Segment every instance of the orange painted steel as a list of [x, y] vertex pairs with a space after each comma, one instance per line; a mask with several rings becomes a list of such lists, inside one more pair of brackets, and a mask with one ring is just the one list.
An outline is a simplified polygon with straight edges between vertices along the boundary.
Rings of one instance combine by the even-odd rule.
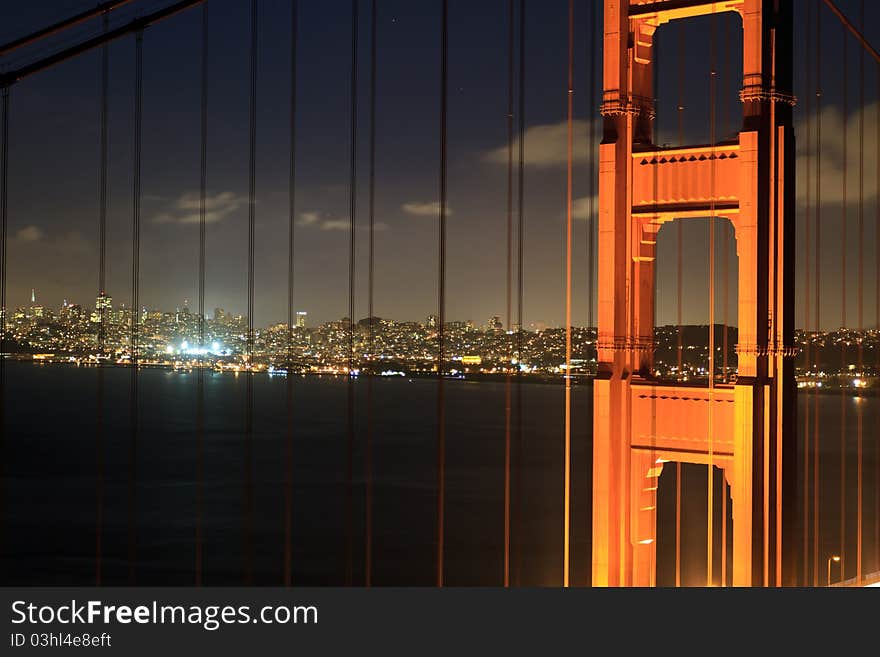
[[[794, 139], [792, 123], [792, 1], [681, 2], [605, 0], [603, 121], [605, 138], [599, 148], [598, 374], [594, 385], [593, 584], [599, 586], [647, 586], [654, 582], [656, 557], [656, 500], [659, 477], [666, 462], [713, 463], [731, 486], [733, 551], [731, 568], [734, 585], [795, 584], [796, 475], [794, 417]], [[712, 389], [660, 384], [652, 378], [654, 307], [654, 267], [656, 236], [662, 225], [675, 219], [728, 217], [734, 226], [738, 258], [738, 375], [733, 385], [717, 384]], [[660, 149], [653, 142], [654, 96], [653, 43], [655, 31], [669, 21], [734, 10], [743, 24], [743, 125], [737, 139], [713, 145]]]

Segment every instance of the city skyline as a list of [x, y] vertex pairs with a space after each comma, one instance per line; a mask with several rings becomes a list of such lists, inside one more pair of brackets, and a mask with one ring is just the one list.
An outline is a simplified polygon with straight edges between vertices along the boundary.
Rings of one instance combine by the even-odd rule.
[[[71, 285], [78, 299], [95, 295], [98, 277], [98, 197], [100, 52], [92, 52], [17, 84], [10, 122], [8, 306], [20, 305], [34, 285], [52, 298]], [[437, 18], [435, 6], [415, 11], [405, 1], [383, 3], [378, 16], [378, 46], [374, 305], [380, 315], [422, 317], [436, 308], [437, 133], [438, 45], [430, 35]], [[447, 305], [450, 316], [468, 317], [490, 306], [506, 314], [506, 8], [487, 4], [450, 10], [450, 28], [457, 42], [450, 55]], [[349, 23], [333, 20], [345, 3], [303, 3], [298, 80], [294, 298], [320, 322], [346, 314], [348, 292], [347, 268], [326, 265], [348, 256]], [[142, 192], [141, 299], [150, 307], [198, 298], [198, 114], [199, 44], [191, 38], [200, 19], [196, 12], [185, 12], [172, 23], [154, 26], [145, 34], [144, 154]], [[563, 324], [565, 184], [565, 45], [566, 3], [559, 1], [528, 8], [529, 31], [526, 58], [523, 320]], [[211, 14], [209, 42], [206, 307], [246, 307], [246, 255], [243, 248], [248, 203], [244, 154], [246, 147], [246, 50], [239, 26], [247, 21], [245, 6], [220, 0]], [[255, 315], [262, 324], [286, 313], [289, 39], [287, 2], [261, 2], [257, 134]], [[851, 171], [847, 212], [855, 219], [860, 117], [865, 117], [863, 143], [874, 144], [877, 107], [871, 86], [863, 108], [854, 104], [859, 64], [851, 51], [849, 109], [843, 106], [841, 74], [832, 60], [823, 63], [822, 222], [829, 244], [821, 253], [823, 299], [821, 329], [840, 325], [841, 299], [855, 309], [858, 292], [854, 284], [843, 295], [839, 249], [843, 164]], [[708, 16], [658, 31], [657, 114], [654, 139], [659, 145], [708, 141], [708, 59], [690, 55], [708, 51]], [[573, 314], [580, 325], [596, 314], [595, 291], [588, 290], [588, 215], [598, 209], [589, 144], [597, 113], [601, 73], [596, 66], [595, 89], [589, 90], [589, 51], [600, 43], [599, 22], [591, 31], [587, 9], [575, 7], [574, 186]], [[131, 154], [131, 43], [110, 45], [108, 234], [106, 273], [110, 293], [119, 300], [130, 294]], [[354, 299], [360, 309], [367, 305], [368, 33], [365, 21], [360, 26], [355, 268]], [[686, 324], [707, 321], [707, 221], [688, 221], [684, 229], [685, 270], [682, 315]], [[865, 324], [876, 314], [874, 234], [877, 203], [873, 157], [865, 161]], [[72, 0], [64, 7], [33, 4], [2, 15], [0, 38], [16, 36], [90, 5], [87, 0]], [[739, 128], [739, 61], [719, 72], [718, 135], [727, 135]], [[663, 227], [658, 245], [658, 294], [675, 297], [676, 230]], [[798, 224], [806, 222], [805, 173], [811, 158], [802, 101], [795, 108], [798, 139]], [[796, 317], [804, 321], [804, 230], [798, 227]], [[741, 39], [732, 15], [720, 15], [717, 28], [736, 50]], [[849, 281], [856, 280], [857, 233], [851, 226], [847, 237]], [[870, 40], [880, 28], [880, 8], [866, 6], [866, 30]], [[675, 304], [658, 304], [658, 325], [677, 320]], [[730, 297], [735, 298], [736, 255], [728, 241]], [[796, 66], [795, 94], [806, 99], [804, 72]], [[125, 6], [111, 15], [112, 26], [132, 15]], [[845, 124], [849, 151], [844, 159], [839, 138]], [[680, 53], [686, 85], [678, 98]], [[63, 146], [46, 159], [44, 144]], [[60, 117], [50, 108], [64, 104], [66, 112]]]

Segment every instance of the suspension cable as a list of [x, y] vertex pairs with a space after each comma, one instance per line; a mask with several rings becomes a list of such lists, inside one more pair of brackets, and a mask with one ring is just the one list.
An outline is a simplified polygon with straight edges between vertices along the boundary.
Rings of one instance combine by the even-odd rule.
[[0, 45], [0, 56], [4, 56], [8, 53], [31, 44], [42, 39], [58, 33], [101, 15], [105, 16], [104, 30], [106, 34], [106, 23], [111, 11], [131, 2], [133, 0], [108, 0], [92, 8], [27, 35], [4, 44]]
[[288, 256], [287, 289], [286, 395], [287, 417], [285, 467], [284, 530], [284, 585], [288, 587], [292, 585], [292, 539], [294, 431], [293, 367], [294, 288], [295, 223], [296, 179], [296, 126], [297, 90], [298, 0], [293, 0], [291, 4], [290, 94], [290, 109], [289, 124], [290, 146], [288, 189]]
[[[811, 169], [812, 147], [812, 107], [810, 89], [812, 81], [812, 41], [807, 37], [805, 45], [804, 69], [805, 73], [806, 157], [805, 213], [804, 280], [804, 327], [805, 341], [804, 358], [806, 371], [810, 373], [812, 336], [810, 332], [811, 310], [811, 262], [810, 257], [812, 252], [811, 233]], [[803, 497], [803, 584], [808, 585], [810, 564], [809, 558], [810, 550], [809, 540], [810, 524], [810, 449], [811, 425], [810, 407], [811, 395], [805, 398], [804, 438]], [[813, 4], [808, 2], [806, 9], [806, 35], [812, 35]]]
[[[859, 70], [860, 81], [859, 98], [859, 189], [858, 212], [858, 249], [857, 260], [858, 282], [857, 328], [859, 333], [857, 341], [857, 351], [858, 373], [860, 377], [864, 376], [864, 348], [863, 344], [864, 326], [863, 301], [864, 295], [864, 149], [865, 61], [865, 51], [863, 47], [860, 51]], [[856, 576], [857, 583], [861, 582], [862, 577], [863, 483], [863, 412], [860, 405], [857, 411], [857, 498]], [[865, 24], [864, 15], [864, 0], [860, 0], [860, 28], [863, 33]]]
[[[101, 92], [100, 135], [99, 214], [98, 298], [102, 299], [98, 317], [98, 352], [100, 356], [105, 356], [107, 308], [104, 299], [106, 291], [106, 256], [108, 153], [108, 95], [109, 73], [109, 47], [105, 44], [102, 49], [101, 58]], [[95, 499], [96, 506], [95, 529], [95, 586], [100, 586], [102, 582], [103, 564], [103, 529], [104, 465], [103, 461], [104, 427], [104, 372], [100, 357], [97, 366], [95, 456], [96, 476]], [[103, 31], [107, 31], [109, 23], [109, 10], [103, 13]]]
[[7, 276], [8, 183], [9, 117], [9, 86], [3, 86], [0, 90], [0, 146], [0, 553], [4, 553], [7, 515], [6, 510], [6, 477], [5, 468], [6, 424], [5, 410], [6, 404], [6, 351]]
[[[677, 355], [678, 377], [680, 382], [683, 377], [683, 262], [683, 225], [682, 221], [676, 221], [677, 233], [677, 273], [676, 277], [677, 295], [676, 307], [677, 317]], [[679, 103], [678, 108], [678, 142], [680, 146], [684, 146], [684, 89], [685, 35], [683, 23], [679, 25], [678, 35], [679, 39], [678, 82]]]
[[710, 165], [710, 210], [709, 233], [709, 313], [708, 394], [710, 410], [708, 414], [708, 440], [707, 525], [707, 586], [713, 586], [714, 548], [714, 444], [714, 428], [712, 408], [714, 399], [715, 375], [715, 196], [716, 160], [715, 156], [716, 138], [716, 106], [717, 80], [715, 40], [717, 15], [713, 13], [710, 20], [711, 31], [710, 42], [710, 142], [711, 146]]
[[[815, 1], [815, 114], [816, 118], [815, 161], [815, 263], [814, 268], [815, 282], [814, 325], [818, 333], [820, 329], [821, 273], [821, 213], [822, 199], [821, 176], [822, 137], [821, 88], [821, 74], [822, 52], [821, 48], [822, 24], [819, 14], [820, 0]], [[820, 528], [819, 501], [820, 487], [819, 432], [820, 426], [818, 388], [814, 388], [813, 393], [813, 586], [819, 586], [819, 544]], [[814, 364], [817, 365], [819, 361], [818, 346], [814, 353]]]
[[570, 576], [570, 513], [571, 461], [571, 357], [572, 334], [571, 330], [572, 314], [572, 281], [571, 277], [572, 261], [571, 239], [572, 235], [572, 191], [573, 109], [573, 83], [574, 17], [573, 0], [569, 0], [568, 17], [568, 81], [567, 104], [567, 180], [566, 203], [565, 300], [565, 415], [564, 438], [564, 535], [563, 558], [563, 586], [568, 588]]
[[[875, 169], [876, 173], [875, 196], [876, 211], [875, 224], [875, 247], [874, 252], [875, 274], [875, 329], [880, 331], [880, 67], [878, 67], [876, 111], [876, 125], [875, 130], [876, 146]], [[875, 472], [874, 481], [875, 485], [874, 496], [874, 531], [875, 569], [880, 571], [880, 432], [875, 432]], [[880, 349], [875, 344], [875, 374], [880, 375]]]
[[365, 586], [370, 587], [372, 583], [372, 554], [373, 540], [372, 536], [373, 514], [373, 452], [374, 430], [373, 401], [373, 364], [375, 359], [374, 293], [375, 281], [375, 179], [376, 141], [376, 116], [377, 96], [376, 91], [377, 69], [377, 0], [372, 0], [371, 5], [370, 32], [371, 53], [370, 58], [370, 113], [369, 136], [369, 178], [368, 201], [369, 238], [368, 253], [368, 351], [371, 365], [367, 382], [367, 430], [365, 456]]
[[507, 174], [506, 207], [506, 317], [508, 360], [505, 369], [505, 428], [504, 465], [504, 538], [502, 579], [505, 589], [510, 586], [510, 494], [511, 428], [512, 378], [511, 367], [514, 356], [512, 352], [513, 342], [510, 337], [512, 313], [512, 294], [513, 186], [513, 118], [514, 84], [514, 0], [508, 0], [508, 62], [507, 81], [508, 85], [506, 125], [507, 129]]
[[[589, 181], [587, 192], [588, 215], [587, 222], [587, 252], [588, 273], [587, 278], [588, 300], [588, 331], [595, 331], [595, 321], [593, 309], [596, 294], [595, 283], [595, 243], [596, 237], [595, 192], [597, 176], [596, 166], [597, 150], [597, 130], [598, 120], [596, 116], [597, 103], [596, 94], [596, 53], [598, 49], [595, 42], [597, 3], [593, 2], [590, 6], [590, 32], [588, 92], [589, 96], [589, 116], [588, 169]], [[592, 498], [587, 506], [586, 527], [588, 537], [592, 529]], [[597, 332], [593, 332], [593, 354], [597, 356]], [[588, 471], [592, 477], [592, 452], [590, 456]], [[587, 564], [592, 563], [592, 554], [586, 554]], [[591, 583], [590, 573], [587, 574], [587, 584]], [[592, 493], [592, 486], [587, 489]]]
[[[676, 280], [677, 364], [677, 381], [683, 381], [683, 319], [682, 315], [683, 283], [683, 225], [681, 220], [675, 222], [676, 228], [676, 257], [677, 261]], [[675, 587], [681, 587], [681, 535], [682, 501], [681, 497], [682, 487], [682, 466], [681, 461], [676, 461], [675, 517]], [[684, 63], [685, 59], [684, 50], [684, 26], [680, 23], [678, 31], [678, 104], [677, 108], [678, 122], [678, 142], [680, 146], [684, 146]]]
[[135, 88], [133, 163], [132, 226], [132, 313], [130, 327], [130, 362], [131, 366], [130, 381], [130, 450], [128, 506], [128, 556], [129, 584], [134, 585], [136, 577], [136, 526], [137, 456], [139, 437], [139, 338], [140, 304], [139, 286], [140, 280], [140, 224], [142, 145], [143, 75], [143, 30], [136, 33]]
[[357, 146], [357, 114], [358, 110], [357, 95], [358, 76], [357, 63], [358, 37], [358, 0], [352, 0], [351, 29], [350, 116], [350, 159], [349, 202], [348, 313], [349, 317], [348, 332], [347, 402], [346, 481], [345, 515], [346, 529], [346, 564], [345, 577], [346, 585], [351, 585], [353, 581], [353, 461], [354, 439], [354, 352], [356, 251]]
[[[723, 294], [722, 323], [723, 327], [722, 346], [722, 382], [726, 384], [730, 382], [729, 371], [729, 304], [729, 241], [732, 225], [723, 229], [722, 238], [723, 262], [722, 266]], [[727, 569], [728, 549], [728, 489], [726, 477], [722, 473], [721, 482], [722, 512], [721, 543], [721, 586], [725, 588], [728, 584]], [[721, 85], [723, 90], [729, 90], [730, 76], [731, 31], [730, 26], [730, 21], [724, 21], [724, 42]], [[722, 141], [729, 133], [728, 104], [725, 100], [721, 107]]]
[[[517, 361], [521, 361], [523, 357], [524, 261], [525, 199], [524, 178], [525, 140], [526, 24], [526, 0], [520, 0], [519, 23], [520, 37], [519, 66], [518, 149], [517, 182], [517, 327], [515, 338]], [[514, 505], [513, 512], [516, 536], [515, 567], [515, 585], [521, 585], [523, 518], [524, 511], [523, 498], [523, 469], [524, 457], [522, 368], [518, 367], [516, 375], [516, 405], [515, 440], [516, 444], [515, 473], [516, 489], [513, 498]]]
[[444, 389], [444, 341], [446, 266], [446, 215], [447, 193], [447, 122], [448, 100], [448, 0], [441, 0], [441, 31], [440, 148], [439, 181], [438, 264], [438, 352], [437, 375], [437, 522], [436, 583], [438, 587], [444, 586], [445, 494], [445, 412]]
[[150, 26], [180, 13], [206, 0], [180, 0], [180, 1], [149, 14], [133, 20], [123, 25], [59, 51], [46, 56], [38, 60], [5, 73], [0, 73], [0, 87], [11, 85], [29, 76], [94, 49], [128, 34], [140, 32]]
[[253, 451], [254, 397], [253, 378], [255, 285], [255, 228], [256, 196], [256, 134], [258, 35], [258, 0], [251, 0], [250, 78], [249, 121], [249, 176], [248, 235], [247, 328], [246, 351], [247, 364], [246, 373], [245, 460], [245, 479], [244, 502], [245, 506], [244, 567], [244, 584], [250, 586], [253, 582], [252, 535], [253, 511]]
[[[841, 330], [846, 332], [847, 318], [847, 208], [848, 195], [847, 191], [848, 155], [848, 57], [847, 49], [848, 36], [844, 27], [843, 34], [843, 68], [842, 79], [843, 85], [842, 118], [843, 122], [842, 159], [841, 252]], [[840, 567], [841, 579], [845, 579], [846, 517], [846, 432], [847, 418], [846, 393], [841, 379], [840, 396], [840, 519]], [[847, 340], [841, 342], [841, 377], [846, 370], [847, 358]]]
[[836, 5], [832, 0], [824, 0], [824, 2], [841, 22], [844, 28], [852, 33], [857, 40], [867, 52], [871, 54], [874, 59], [880, 63], [880, 53], [874, 48], [871, 45], [864, 36], [863, 32], [856, 28], [840, 9]]
[[[209, 4], [206, 0], [202, 8], [202, 49], [201, 53], [200, 180], [199, 215], [199, 260], [198, 283], [198, 315], [199, 347], [203, 348], [205, 344], [205, 298], [206, 276], [206, 235], [207, 155], [208, 121], [208, 104]], [[204, 465], [204, 437], [205, 401], [204, 368], [203, 356], [198, 360], [197, 379], [196, 446], [196, 510], [195, 585], [201, 587], [203, 579], [203, 516], [204, 498], [203, 487]]]

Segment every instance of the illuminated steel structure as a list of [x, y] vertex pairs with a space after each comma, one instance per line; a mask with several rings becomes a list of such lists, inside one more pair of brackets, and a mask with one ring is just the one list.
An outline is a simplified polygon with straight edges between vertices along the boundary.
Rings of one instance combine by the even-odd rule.
[[[722, 469], [731, 490], [733, 513], [733, 584], [738, 586], [795, 584], [795, 386], [793, 365], [794, 277], [794, 140], [792, 124], [792, 0], [728, 0], [713, 2], [678, 0], [604, 0], [604, 129], [600, 152], [599, 196], [598, 375], [594, 389], [593, 584], [601, 586], [652, 586], [656, 579], [656, 499], [660, 474], [665, 462], [710, 464]], [[700, 388], [661, 384], [651, 379], [654, 318], [654, 266], [656, 235], [663, 224], [674, 220], [710, 216], [728, 218], [734, 226], [739, 263], [738, 374], [735, 383]], [[653, 144], [653, 36], [666, 22], [722, 12], [737, 12], [743, 25], [743, 126], [736, 140], [701, 146], [660, 149]]]

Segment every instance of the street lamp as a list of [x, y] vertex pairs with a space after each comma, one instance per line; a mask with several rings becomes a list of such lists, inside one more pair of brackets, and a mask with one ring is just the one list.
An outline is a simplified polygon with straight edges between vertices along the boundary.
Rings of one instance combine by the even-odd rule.
[[829, 557], [827, 564], [827, 586], [830, 587], [831, 583], [831, 565], [832, 561], [838, 564], [841, 560], [841, 557], [838, 555], [833, 555]]

